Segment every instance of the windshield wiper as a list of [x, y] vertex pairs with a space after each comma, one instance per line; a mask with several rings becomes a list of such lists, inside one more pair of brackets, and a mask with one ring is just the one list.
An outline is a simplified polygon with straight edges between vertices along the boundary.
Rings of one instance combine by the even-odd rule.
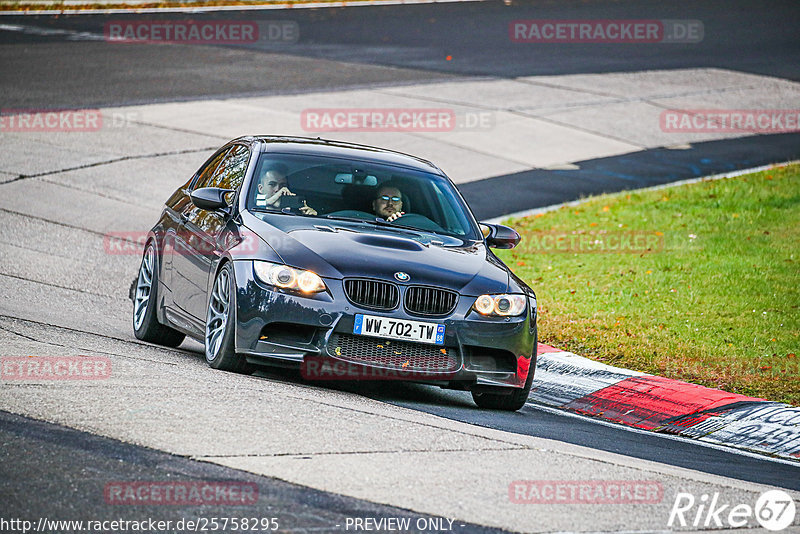
[[378, 217], [367, 219], [354, 217], [338, 216], [332, 216], [328, 215], [324, 217], [333, 220], [338, 220], [350, 222], [372, 224], [372, 225], [400, 230], [407, 230], [413, 232], [413, 235], [417, 237], [421, 237], [421, 233], [426, 231], [414, 227], [397, 224], [393, 222], [389, 222], [382, 218]]
[[375, 222], [371, 219], [366, 219], [355, 217], [335, 216], [329, 215], [325, 215], [324, 218], [328, 219], [346, 221], [350, 222], [363, 223], [368, 222], [366, 223]]
[[408, 229], [417, 232], [421, 230], [418, 228], [397, 224], [393, 222], [389, 222], [382, 218], [378, 217], [366, 219], [354, 217], [334, 216], [327, 215], [325, 218], [336, 220], [341, 220], [350, 222], [367, 223], [385, 227], [401, 229]]

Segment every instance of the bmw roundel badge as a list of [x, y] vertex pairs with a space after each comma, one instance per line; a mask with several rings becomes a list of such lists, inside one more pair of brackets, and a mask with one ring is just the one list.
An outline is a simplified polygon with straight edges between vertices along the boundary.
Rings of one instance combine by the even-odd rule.
[[394, 276], [398, 281], [402, 282], [406, 282], [410, 280], [410, 275], [404, 272], [396, 272], [395, 274], [394, 272]]

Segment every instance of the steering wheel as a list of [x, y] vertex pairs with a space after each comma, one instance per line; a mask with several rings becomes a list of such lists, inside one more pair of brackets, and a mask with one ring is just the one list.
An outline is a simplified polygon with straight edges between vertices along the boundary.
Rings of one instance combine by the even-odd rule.
[[341, 210], [327, 214], [327, 216], [338, 217], [360, 218], [366, 220], [375, 219], [376, 216], [373, 214], [358, 210]]
[[392, 221], [394, 223], [422, 230], [434, 231], [439, 232], [444, 232], [444, 229], [436, 223], [427, 217], [416, 213], [408, 213]]

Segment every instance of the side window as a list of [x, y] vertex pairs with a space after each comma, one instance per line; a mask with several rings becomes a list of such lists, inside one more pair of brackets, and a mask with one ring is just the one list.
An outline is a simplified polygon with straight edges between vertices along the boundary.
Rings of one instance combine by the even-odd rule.
[[212, 178], [208, 183], [208, 187], [217, 187], [227, 189], [238, 190], [242, 184], [250, 157], [250, 152], [247, 147], [240, 145], [235, 145], [227, 154], [227, 156], [218, 167]]
[[223, 150], [208, 161], [200, 172], [198, 178], [195, 183], [194, 189], [197, 189], [209, 186], [209, 181], [213, 175], [223, 157], [230, 151], [228, 150]]

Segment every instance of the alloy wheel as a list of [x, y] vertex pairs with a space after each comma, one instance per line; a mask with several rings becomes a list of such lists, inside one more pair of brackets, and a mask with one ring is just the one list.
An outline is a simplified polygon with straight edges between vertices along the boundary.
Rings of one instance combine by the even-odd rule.
[[136, 290], [134, 300], [134, 327], [137, 331], [141, 328], [148, 308], [152, 291], [152, 286], [154, 262], [154, 248], [151, 244], [147, 249], [143, 257], [136, 286]]
[[224, 268], [219, 274], [215, 282], [209, 301], [205, 336], [206, 356], [209, 361], [213, 361], [218, 356], [226, 330], [229, 314], [229, 301], [230, 279], [228, 271]]

